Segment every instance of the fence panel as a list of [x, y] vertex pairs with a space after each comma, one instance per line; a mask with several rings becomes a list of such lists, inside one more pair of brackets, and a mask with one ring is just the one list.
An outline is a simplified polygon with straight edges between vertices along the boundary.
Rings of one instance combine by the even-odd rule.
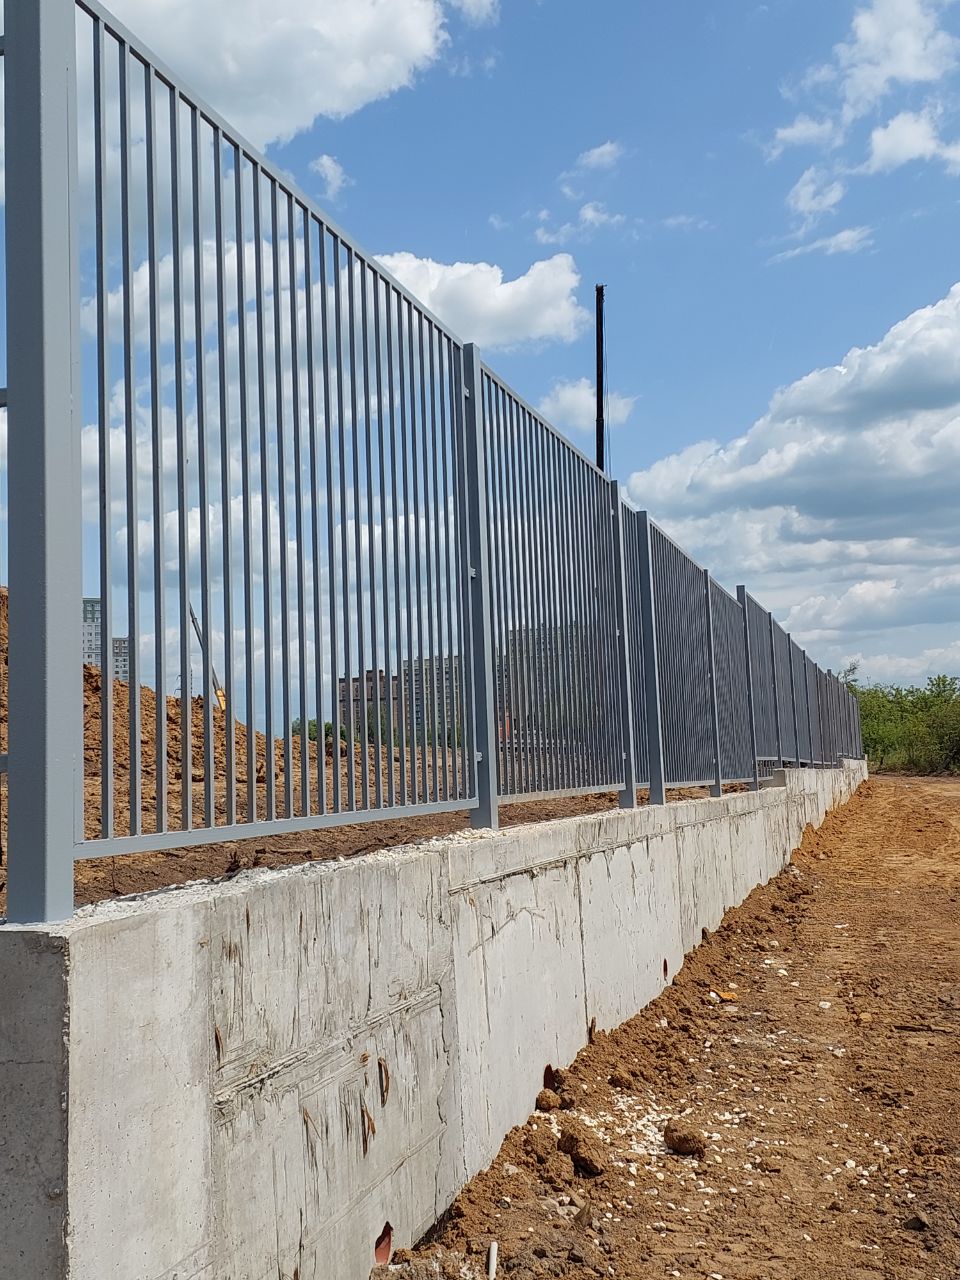
[[484, 366], [481, 381], [486, 462], [494, 642], [497, 658], [498, 778], [501, 799], [621, 788], [624, 779], [617, 649], [613, 533], [610, 481]]
[[[625, 789], [624, 698], [634, 718], [633, 771], [661, 799], [664, 786], [752, 779], [756, 761], [826, 760], [861, 749], [858, 707], [843, 683], [819, 670], [750, 596], [734, 602], [646, 515], [620, 506], [616, 488], [440, 322], [94, 0], [62, 6], [17, 4], [5, 38], [8, 203], [5, 247], [9, 303], [20, 311], [8, 328], [13, 609], [9, 644], [17, 692], [9, 707], [11, 832], [37, 855], [11, 863], [10, 899], [25, 918], [62, 913], [72, 901], [72, 858], [164, 848], [389, 817], [480, 808], [478, 756], [483, 759], [483, 818], [493, 821], [492, 762], [501, 799]], [[84, 758], [76, 796], [61, 784]]]
[[708, 639], [707, 599], [702, 569], [657, 526], [651, 524], [651, 542], [658, 665], [663, 727], [664, 780], [671, 786], [711, 784], [715, 777]]
[[754, 709], [758, 760], [778, 760], [777, 710], [774, 698], [774, 684], [773, 663], [770, 639], [770, 615], [747, 592], [745, 596], [750, 633], [751, 663], [754, 697]]
[[626, 569], [627, 627], [631, 661], [631, 692], [633, 708], [635, 776], [639, 786], [648, 786], [650, 778], [647, 721], [645, 657], [643, 644], [639, 564], [641, 552], [641, 518], [638, 512], [623, 504], [624, 538], [624, 556]]
[[798, 757], [797, 752], [796, 730], [794, 720], [793, 687], [790, 666], [790, 640], [782, 626], [771, 619], [771, 630], [774, 654], [779, 722], [782, 760], [786, 763], [795, 763]]
[[836, 759], [835, 732], [830, 697], [830, 683], [826, 672], [818, 669], [817, 673], [821, 720], [822, 750], [822, 759], [824, 764], [830, 764]]
[[811, 759], [814, 764], [822, 761], [822, 734], [819, 701], [818, 667], [808, 655], [805, 662], [806, 675], [808, 715], [810, 727]]
[[711, 580], [712, 610], [722, 779], [726, 782], [752, 780], [754, 771], [749, 718], [743, 613], [740, 604], [721, 587]]
[[314, 827], [386, 813], [471, 807], [475, 799], [467, 555], [461, 343], [92, 0], [77, 0], [80, 139], [90, 138], [92, 181], [80, 184], [82, 323], [85, 497], [83, 540], [85, 593], [96, 607], [99, 635], [83, 680], [96, 746], [88, 755], [84, 806], [87, 855], [251, 835], [261, 826]]
[[811, 760], [811, 747], [810, 728], [807, 710], [807, 687], [805, 655], [796, 641], [790, 638], [790, 648], [792, 671], [793, 699], [797, 726], [797, 756], [800, 763], [809, 764]]

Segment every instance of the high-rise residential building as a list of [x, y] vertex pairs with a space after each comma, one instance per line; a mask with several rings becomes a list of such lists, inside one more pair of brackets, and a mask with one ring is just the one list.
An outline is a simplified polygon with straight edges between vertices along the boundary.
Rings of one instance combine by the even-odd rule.
[[[101, 663], [102, 629], [102, 603], [100, 598], [84, 598], [82, 620], [82, 663], [99, 667]], [[125, 682], [129, 680], [129, 637], [112, 637], [112, 643], [114, 678]]]
[[99, 665], [101, 657], [102, 617], [102, 606], [100, 598], [83, 598], [82, 641], [82, 655], [84, 664]]

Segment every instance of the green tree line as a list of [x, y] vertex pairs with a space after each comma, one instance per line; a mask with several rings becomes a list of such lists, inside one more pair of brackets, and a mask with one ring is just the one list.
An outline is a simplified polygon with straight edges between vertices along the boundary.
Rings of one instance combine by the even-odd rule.
[[904, 687], [891, 684], [860, 684], [854, 665], [844, 675], [855, 692], [859, 702], [864, 748], [872, 768], [925, 773], [960, 773], [960, 677], [941, 675], [929, 678], [925, 686]]

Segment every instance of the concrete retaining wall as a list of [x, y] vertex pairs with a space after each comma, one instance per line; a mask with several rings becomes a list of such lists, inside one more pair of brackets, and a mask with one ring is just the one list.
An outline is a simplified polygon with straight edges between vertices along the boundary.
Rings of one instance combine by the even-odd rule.
[[584, 1044], [590, 1020], [607, 1029], [631, 1017], [661, 990], [708, 927], [786, 864], [806, 825], [849, 797], [865, 775], [865, 765], [850, 762], [843, 769], [786, 773], [762, 791], [463, 836], [340, 862], [241, 874], [230, 882], [198, 885], [86, 909], [64, 926], [0, 928], [0, 1280], [368, 1280], [377, 1236], [389, 1221], [395, 1246], [411, 1243], [436, 1220], [468, 1178], [490, 1162], [507, 1131], [529, 1115], [547, 1063], [566, 1065]]

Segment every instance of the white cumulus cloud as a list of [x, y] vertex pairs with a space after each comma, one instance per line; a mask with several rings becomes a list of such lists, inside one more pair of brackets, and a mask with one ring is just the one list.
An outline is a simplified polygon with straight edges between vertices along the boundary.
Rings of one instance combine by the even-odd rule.
[[872, 131], [870, 141], [870, 154], [866, 169], [870, 173], [889, 172], [915, 160], [941, 160], [951, 172], [960, 172], [960, 143], [948, 144], [941, 140], [934, 114], [929, 111], [919, 112], [903, 111], [888, 122]]
[[352, 180], [348, 176], [341, 163], [334, 157], [328, 154], [322, 154], [310, 163], [310, 169], [322, 179], [324, 184], [324, 195], [329, 200], [335, 200], [346, 185], [352, 185]]
[[835, 55], [842, 91], [844, 118], [850, 120], [864, 116], [897, 85], [935, 84], [954, 69], [960, 57], [960, 40], [942, 28], [941, 17], [946, 5], [945, 0], [873, 0], [855, 11], [849, 39], [836, 47]]
[[511, 348], [533, 343], [574, 341], [589, 323], [590, 317], [575, 296], [581, 278], [573, 258], [565, 252], [535, 263], [522, 276], [506, 281], [502, 268], [494, 264], [462, 262], [444, 264], [406, 252], [379, 255], [379, 261], [461, 338], [487, 349]]
[[[449, 39], [445, 24], [446, 12], [440, 0], [275, 0], [202, 0], [113, 0], [111, 7], [123, 22], [257, 146], [287, 140], [321, 117], [342, 118], [375, 101], [408, 86], [438, 59]], [[496, 0], [457, 0], [457, 6], [475, 20], [492, 20], [496, 15]]]
[[960, 626], [960, 530], [957, 519], [957, 478], [960, 474], [960, 284], [943, 299], [906, 317], [873, 346], [851, 349], [836, 366], [816, 370], [774, 394], [767, 411], [744, 435], [727, 443], [705, 440], [667, 457], [629, 478], [630, 495], [728, 584], [745, 581], [798, 635], [838, 668], [850, 656], [861, 655], [863, 675], [879, 679], [894, 659], [918, 663], [917, 675], [940, 669]]
[[[595, 429], [596, 419], [596, 384], [585, 377], [575, 380], [559, 380], [541, 400], [538, 407], [548, 421], [561, 429], [586, 431]], [[610, 426], [616, 427], [625, 424], [637, 398], [611, 391], [607, 396], [605, 419]]]
[[615, 168], [624, 153], [623, 145], [616, 141], [608, 140], [602, 144], [581, 153], [577, 158], [576, 167], [582, 170], [607, 170]]

